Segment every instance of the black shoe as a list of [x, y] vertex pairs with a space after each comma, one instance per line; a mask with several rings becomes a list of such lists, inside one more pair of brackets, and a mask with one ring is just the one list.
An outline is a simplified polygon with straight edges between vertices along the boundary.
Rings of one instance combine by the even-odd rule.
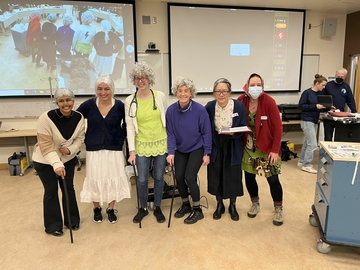
[[213, 219], [216, 220], [220, 219], [223, 213], [224, 214], [225, 212], [225, 207], [223, 203], [224, 202], [220, 202], [220, 204], [218, 201], [217, 206], [217, 207], [214, 213], [213, 214]]
[[177, 218], [182, 218], [186, 213], [190, 213], [191, 212], [191, 208], [190, 203], [183, 203], [179, 209], [175, 212], [174, 217]]
[[107, 208], [106, 211], [106, 212], [108, 216], [108, 222], [111, 223], [116, 223], [117, 221], [117, 215], [116, 217], [115, 212], [117, 212], [117, 210]]
[[235, 203], [231, 203], [229, 207], [229, 212], [232, 220], [237, 221], [239, 220], [239, 215], [236, 209], [236, 207]]
[[[72, 230], [79, 230], [80, 227], [78, 223], [77, 225], [72, 225], [71, 229], [72, 227]], [[68, 228], [70, 227], [68, 225], [64, 225]]]
[[63, 231], [61, 230], [56, 230], [52, 232], [47, 232], [47, 234], [52, 234], [54, 236], [58, 237], [63, 235]]
[[160, 207], [155, 207], [155, 209], [153, 213], [156, 218], [158, 223], [161, 223], [165, 222], [165, 217], [162, 212]]
[[78, 223], [77, 225], [73, 225], [72, 228], [72, 230], [79, 230], [80, 227]]
[[140, 208], [138, 211], [138, 212], [133, 219], [134, 224], [135, 223], [139, 223], [144, 217], [148, 215], [148, 210], [145, 208]]
[[197, 208], [193, 208], [192, 212], [190, 214], [184, 221], [185, 224], [193, 224], [197, 222], [199, 220], [204, 218], [204, 216], [200, 207], [195, 207]]
[[99, 223], [103, 221], [103, 218], [101, 212], [102, 208], [98, 207], [97, 207], [93, 209], [94, 213], [94, 222], [95, 222]]

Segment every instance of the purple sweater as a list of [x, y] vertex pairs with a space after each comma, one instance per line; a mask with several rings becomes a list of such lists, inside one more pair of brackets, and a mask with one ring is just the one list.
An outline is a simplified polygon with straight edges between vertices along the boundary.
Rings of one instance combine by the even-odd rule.
[[204, 148], [204, 155], [211, 154], [212, 138], [212, 133], [210, 120], [206, 109], [200, 104], [192, 100], [192, 104], [190, 108], [186, 107], [181, 110], [177, 102], [169, 106], [166, 112], [166, 126], [168, 137], [168, 154], [171, 155], [175, 153], [175, 149], [183, 153], [189, 153], [202, 147]]

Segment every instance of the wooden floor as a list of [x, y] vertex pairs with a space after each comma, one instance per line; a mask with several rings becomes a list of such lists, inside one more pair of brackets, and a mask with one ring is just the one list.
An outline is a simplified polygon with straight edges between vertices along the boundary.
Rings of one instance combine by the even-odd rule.
[[[254, 220], [246, 216], [250, 203], [245, 186], [245, 195], [237, 199], [237, 207], [241, 219], [236, 222], [231, 220], [227, 211], [220, 220], [213, 220], [212, 215], [216, 205], [214, 197], [206, 193], [206, 169], [202, 168], [199, 174], [201, 186], [202, 204], [208, 203], [208, 209], [203, 208], [205, 218], [194, 225], [185, 225], [182, 219], [172, 218], [170, 229], [166, 223], [158, 224], [151, 211], [143, 220], [141, 229], [131, 221], [136, 212], [136, 193], [133, 185], [131, 199], [126, 199], [115, 205], [118, 212], [118, 222], [110, 225], [106, 220], [99, 224], [93, 222], [92, 205], [78, 202], [81, 215], [81, 229], [74, 232], [74, 244], [70, 243], [69, 229], [64, 229], [64, 236], [57, 238], [44, 232], [42, 213], [43, 186], [31, 168], [24, 177], [14, 176], [10, 177], [7, 170], [0, 170], [1, 229], [0, 234], [0, 269], [359, 269], [360, 255], [360, 247], [332, 246], [332, 251], [328, 254], [320, 254], [316, 248], [316, 242], [319, 237], [319, 230], [309, 224], [309, 216], [314, 198], [316, 175], [303, 172], [296, 165], [297, 160], [293, 159], [283, 164], [280, 178], [284, 189], [284, 225], [279, 227], [272, 224], [272, 214], [273, 208], [268, 185], [265, 178], [259, 177], [261, 211]], [[75, 186], [78, 196], [81, 190], [86, 168], [82, 167], [81, 171], [76, 172]], [[167, 219], [170, 207], [170, 199], [165, 199], [162, 204], [162, 209]], [[181, 205], [180, 198], [175, 198], [174, 211]], [[359, 213], [359, 209], [352, 209], [349, 205], [349, 215]]]

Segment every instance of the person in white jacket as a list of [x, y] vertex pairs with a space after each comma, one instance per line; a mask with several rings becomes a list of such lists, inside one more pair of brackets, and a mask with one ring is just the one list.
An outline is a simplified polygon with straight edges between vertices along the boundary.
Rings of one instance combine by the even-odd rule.
[[[34, 148], [34, 152], [32, 157], [35, 169], [39, 176], [44, 187], [43, 208], [44, 222], [45, 232], [57, 236], [63, 236], [63, 224], [69, 228], [68, 219], [65, 202], [64, 191], [64, 182], [65, 180], [69, 199], [71, 226], [73, 230], [79, 229], [80, 223], [80, 217], [73, 182], [75, 165], [77, 164], [77, 159], [76, 155], [80, 147], [84, 140], [85, 128], [85, 123], [84, 118], [81, 113], [72, 110], [74, 105], [74, 95], [72, 91], [64, 88], [59, 88], [54, 95], [54, 99], [59, 108], [43, 113], [39, 118], [37, 124], [37, 143]], [[58, 185], [63, 193], [62, 203], [64, 219], [62, 217], [58, 193]]]
[[159, 223], [165, 222], [165, 217], [160, 209], [164, 185], [164, 176], [167, 152], [167, 137], [165, 116], [167, 105], [165, 94], [159, 91], [153, 90], [150, 87], [154, 85], [155, 75], [154, 70], [146, 62], [140, 62], [135, 64], [129, 75], [131, 82], [137, 87], [137, 91], [133, 94], [127, 97], [125, 101], [125, 118], [127, 126], [127, 133], [129, 152], [128, 162], [137, 166], [138, 174], [138, 185], [140, 204], [138, 212], [133, 219], [133, 223], [139, 223], [148, 213], [147, 207], [148, 195], [148, 182], [150, 165], [153, 161], [154, 195], [154, 204], [155, 208], [153, 213]]

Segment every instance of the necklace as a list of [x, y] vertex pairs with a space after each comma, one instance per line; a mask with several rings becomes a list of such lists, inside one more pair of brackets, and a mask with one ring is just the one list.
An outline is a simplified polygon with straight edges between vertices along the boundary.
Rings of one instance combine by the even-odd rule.
[[179, 103], [178, 103], [180, 110], [179, 108], [179, 112], [183, 113], [191, 109], [192, 105], [192, 101], [191, 99], [189, 104], [188, 104], [186, 109], [181, 108]]
[[[60, 111], [59, 109], [60, 114], [58, 113], [58, 109], [55, 109], [55, 111], [56, 115], [60, 118], [63, 118], [64, 116]], [[66, 117], [68, 118], [72, 117], [74, 113], [73, 109], [68, 117], [67, 115]]]

